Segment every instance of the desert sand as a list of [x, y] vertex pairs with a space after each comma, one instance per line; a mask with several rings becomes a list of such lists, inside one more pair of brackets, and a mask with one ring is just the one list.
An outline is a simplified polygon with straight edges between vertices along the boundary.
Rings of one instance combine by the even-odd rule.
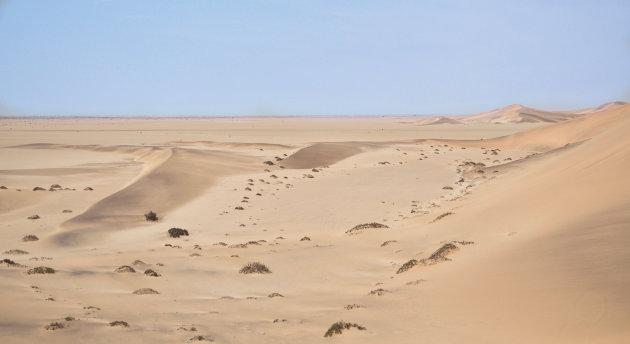
[[[411, 116], [357, 117], [172, 118], [0, 118], [0, 293], [0, 343], [148, 343], [218, 342], [228, 343], [627, 343], [630, 337], [630, 135], [630, 104], [613, 103], [578, 111], [553, 112], [514, 106], [470, 117], [426, 119]], [[158, 221], [147, 221], [145, 213], [156, 212]]]

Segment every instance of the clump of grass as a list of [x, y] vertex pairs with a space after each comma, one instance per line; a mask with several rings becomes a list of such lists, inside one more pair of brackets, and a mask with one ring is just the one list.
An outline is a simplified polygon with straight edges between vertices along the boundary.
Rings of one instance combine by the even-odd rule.
[[380, 288], [370, 291], [369, 295], [374, 295], [381, 296], [387, 293], [391, 293], [390, 291], [382, 288]]
[[14, 267], [25, 267], [25, 266], [15, 262], [13, 260], [7, 259], [6, 258], [0, 261], [0, 265], [2, 265], [6, 264], [7, 266]]
[[42, 187], [36, 186], [38, 187], [33, 188], [33, 191], [45, 191], [46, 189]]
[[149, 213], [144, 214], [146, 220], [149, 221], [158, 221], [159, 218], [158, 217], [156, 213], [152, 211], [147, 212]]
[[[436, 264], [441, 262], [448, 261], [452, 260], [446, 256], [450, 255], [453, 252], [459, 249], [458, 247], [451, 242], [450, 242], [443, 245], [437, 250], [428, 257], [420, 260], [412, 259], [407, 262], [402, 266], [398, 269], [397, 274], [404, 272], [412, 268], [417, 265], [428, 266]], [[467, 244], [471, 244], [473, 242], [466, 242]]]
[[63, 319], [66, 321], [75, 321], [76, 319], [76, 318], [71, 316], [67, 316]]
[[436, 217], [432, 222], [432, 223], [442, 219], [447, 216], [453, 215], [455, 213], [451, 212], [448, 212], [444, 213]]
[[22, 241], [26, 242], [37, 241], [40, 239], [35, 235], [30, 234], [25, 236], [22, 239]]
[[342, 321], [340, 321], [331, 325], [324, 335], [324, 337], [332, 337], [333, 335], [342, 334], [343, 330], [348, 330], [352, 328], [355, 328], [362, 331], [367, 329], [366, 328], [362, 326], [355, 323], [350, 323]]
[[134, 273], [136, 272], [135, 269], [130, 266], [126, 265], [124, 265], [115, 269], [115, 272], [120, 273]]
[[447, 256], [454, 251], [458, 250], [457, 246], [451, 243], [446, 243], [431, 255], [428, 259], [431, 261], [439, 262], [440, 261], [445, 261], [450, 260]]
[[361, 224], [356, 226], [345, 232], [347, 234], [354, 234], [362, 230], [367, 229], [369, 229], [390, 228], [386, 225], [374, 222], [371, 223]]
[[109, 326], [114, 327], [129, 327], [129, 324], [125, 321], [116, 320], [109, 323]]
[[304, 236], [306, 237], [301, 238], [300, 241], [311, 241], [310, 237]]
[[211, 338], [211, 337], [199, 335], [195, 336], [194, 336], [187, 340], [188, 343], [193, 342], [207, 341], [212, 342], [215, 340]]
[[43, 266], [39, 266], [39, 267], [32, 268], [27, 271], [27, 274], [31, 275], [32, 274], [54, 274], [56, 271], [52, 268]]
[[268, 295], [269, 298], [280, 297], [285, 297], [282, 294], [275, 292], [272, 293]]
[[382, 247], [387, 246], [393, 243], [395, 243], [398, 241], [396, 240], [388, 240], [384, 242], [380, 245]]
[[36, 214], [34, 215], [28, 216], [27, 220], [28, 219], [33, 220], [40, 219], [40, 216]]
[[453, 187], [449, 186], [445, 186], [441, 189], [448, 190], [453, 190]]
[[168, 232], [169, 236], [173, 238], [178, 238], [181, 236], [188, 236], [189, 234], [189, 232], [185, 229], [177, 228], [175, 227], [168, 230]]
[[266, 164], [270, 166], [275, 165], [274, 162], [270, 161], [265, 161], [264, 164]]
[[155, 290], [150, 288], [142, 288], [134, 291], [133, 294], [138, 295], [145, 295], [154, 294], [158, 294], [160, 293]]
[[151, 277], [160, 277], [161, 275], [155, 271], [151, 269], [148, 269], [144, 271], [144, 274]]
[[57, 322], [53, 322], [43, 328], [46, 330], [52, 330], [52, 331], [65, 328], [66, 327], [63, 323]]
[[408, 261], [401, 266], [396, 273], [399, 274], [404, 272], [412, 268], [418, 264], [419, 262], [419, 261], [415, 259], [412, 259]]
[[30, 253], [28, 252], [23, 250], [17, 249], [10, 249], [12, 250], [5, 251], [4, 254], [19, 255], [25, 255]]
[[251, 274], [255, 273], [262, 274], [268, 274], [272, 273], [267, 266], [261, 263], [257, 262], [253, 262], [246, 265], [238, 271], [240, 272], [238, 273], [247, 274]]

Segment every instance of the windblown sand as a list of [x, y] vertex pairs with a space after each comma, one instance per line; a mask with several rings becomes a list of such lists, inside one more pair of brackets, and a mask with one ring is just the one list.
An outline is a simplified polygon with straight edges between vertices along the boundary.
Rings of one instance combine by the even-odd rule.
[[[319, 342], [406, 343], [627, 343], [630, 336], [630, 203], [630, 105], [623, 105], [556, 123], [490, 124], [486, 123], [419, 125], [415, 117], [302, 118], [0, 118], [0, 187], [0, 269], [0, 342], [5, 343], [174, 343], [192, 341], [227, 343], [315, 343]], [[169, 237], [170, 228], [187, 229], [189, 236]], [[51, 267], [55, 273], [26, 273], [36, 267]], [[261, 263], [269, 270], [244, 269], [250, 263]], [[156, 222], [144, 219], [149, 210], [158, 213]], [[26, 235], [36, 235], [37, 241], [23, 241]]]

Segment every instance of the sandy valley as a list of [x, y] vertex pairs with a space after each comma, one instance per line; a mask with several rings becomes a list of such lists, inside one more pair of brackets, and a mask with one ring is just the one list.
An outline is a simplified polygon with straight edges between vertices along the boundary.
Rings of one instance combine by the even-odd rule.
[[[630, 135], [630, 104], [618, 103], [576, 111], [552, 112], [514, 106], [462, 118], [377, 117], [149, 118], [1, 118], [0, 126], [0, 343], [130, 342], [305, 343], [626, 343], [630, 337]], [[154, 222], [144, 216], [152, 210], [158, 217]]]

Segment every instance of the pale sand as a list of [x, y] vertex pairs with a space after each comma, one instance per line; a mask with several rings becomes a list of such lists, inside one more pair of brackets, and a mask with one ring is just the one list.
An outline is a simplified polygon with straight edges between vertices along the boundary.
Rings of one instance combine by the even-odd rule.
[[[626, 343], [630, 335], [630, 245], [630, 182], [627, 177], [630, 166], [630, 104], [608, 108], [556, 124], [446, 124], [419, 126], [415, 117], [311, 118], [127, 119], [0, 119], [0, 183], [9, 189], [0, 190], [0, 253], [17, 248], [30, 253], [0, 255], [27, 267], [0, 266], [0, 343], [133, 342], [184, 342], [198, 334], [222, 343], [276, 343], [280, 342], [443, 343]], [[341, 319], [367, 328], [352, 328], [330, 338], [323, 337], [330, 326]], [[238, 274], [242, 266], [257, 260], [267, 265], [272, 274]], [[427, 259], [449, 241], [458, 247], [443, 259]], [[27, 275], [27, 269], [46, 265], [58, 271], [51, 275]], [[185, 228], [191, 235], [175, 239], [166, 234], [170, 227]], [[352, 227], [375, 221], [389, 228], [365, 228], [345, 234]], [[153, 209], [161, 219], [154, 223], [145, 221], [143, 214]], [[418, 264], [397, 275], [398, 268], [413, 258]], [[43, 327], [55, 321], [68, 327], [53, 331]], [[140, 288], [152, 288], [160, 294], [134, 295]], [[133, 266], [135, 273], [113, 272], [122, 265]], [[130, 327], [109, 327], [110, 321], [126, 321]], [[52, 184], [76, 190], [47, 191]], [[41, 240], [24, 242], [20, 239], [31, 233]], [[154, 269], [161, 277], [144, 276], [145, 269]], [[247, 244], [245, 248], [214, 245], [220, 242], [230, 245]], [[31, 191], [38, 185], [46, 191]]]

